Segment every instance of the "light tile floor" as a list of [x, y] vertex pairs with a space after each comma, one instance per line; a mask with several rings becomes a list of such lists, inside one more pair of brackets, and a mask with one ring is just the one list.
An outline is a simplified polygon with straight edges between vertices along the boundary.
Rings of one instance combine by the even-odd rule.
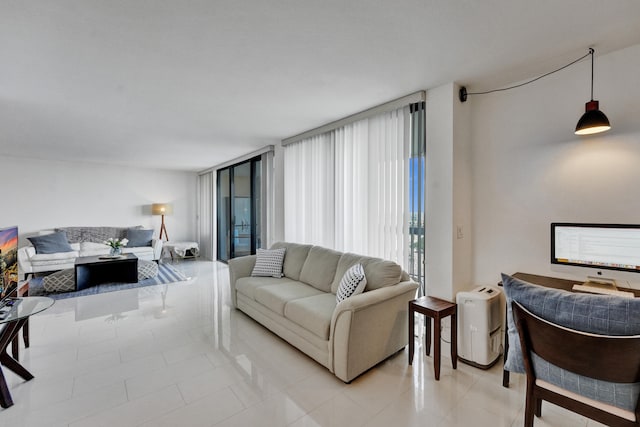
[[[524, 377], [515, 374], [510, 389], [501, 387], [501, 363], [486, 372], [458, 362], [458, 370], [452, 370], [450, 359], [443, 358], [440, 382], [434, 380], [432, 358], [424, 356], [420, 336], [417, 340], [413, 366], [408, 366], [406, 349], [348, 384], [337, 379], [324, 368], [229, 305], [228, 268], [225, 264], [202, 261], [183, 261], [175, 265], [193, 279], [185, 282], [57, 301], [53, 307], [31, 319], [31, 348], [21, 351], [21, 361], [36, 377], [28, 383], [5, 370], [16, 405], [0, 412], [0, 426], [71, 426], [286, 426], [305, 427], [328, 426], [457, 426], [490, 427], [523, 425]], [[535, 426], [593, 426], [598, 424], [554, 406], [544, 403], [542, 418], [536, 420]]]

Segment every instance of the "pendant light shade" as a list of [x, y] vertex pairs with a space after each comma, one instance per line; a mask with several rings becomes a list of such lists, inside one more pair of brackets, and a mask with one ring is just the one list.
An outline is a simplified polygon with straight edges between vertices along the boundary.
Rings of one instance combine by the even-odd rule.
[[594, 49], [590, 48], [589, 52], [591, 56], [591, 101], [587, 102], [585, 106], [585, 112], [579, 120], [576, 126], [575, 133], [577, 135], [590, 135], [606, 131], [611, 128], [609, 120], [603, 112], [599, 110], [599, 102], [593, 99], [593, 89]]
[[577, 135], [588, 135], [603, 132], [608, 130], [611, 128], [609, 120], [603, 112], [598, 109], [599, 105], [598, 101], [593, 101], [593, 100], [586, 103], [586, 111], [579, 120], [576, 126], [575, 133]]

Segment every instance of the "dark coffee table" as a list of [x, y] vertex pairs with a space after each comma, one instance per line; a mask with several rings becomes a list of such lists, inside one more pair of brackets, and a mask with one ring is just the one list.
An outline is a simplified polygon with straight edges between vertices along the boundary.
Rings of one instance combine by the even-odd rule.
[[116, 282], [133, 283], [138, 283], [138, 257], [132, 254], [124, 254], [117, 258], [112, 258], [106, 259], [102, 256], [77, 257], [75, 263], [75, 272], [76, 290], [80, 290], [95, 285], [102, 283], [112, 283]]

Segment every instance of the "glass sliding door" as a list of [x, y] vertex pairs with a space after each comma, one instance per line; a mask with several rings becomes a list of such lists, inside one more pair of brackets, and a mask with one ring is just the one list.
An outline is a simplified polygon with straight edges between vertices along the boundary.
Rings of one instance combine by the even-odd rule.
[[252, 184], [251, 175], [251, 162], [248, 162], [232, 167], [233, 175], [232, 188], [233, 202], [231, 215], [233, 223], [233, 257], [243, 256], [252, 254], [252, 228], [251, 189]]
[[255, 254], [260, 244], [260, 218], [261, 210], [260, 206], [261, 198], [261, 158], [257, 157], [248, 161], [240, 163], [218, 171], [218, 259], [224, 261], [241, 256]]

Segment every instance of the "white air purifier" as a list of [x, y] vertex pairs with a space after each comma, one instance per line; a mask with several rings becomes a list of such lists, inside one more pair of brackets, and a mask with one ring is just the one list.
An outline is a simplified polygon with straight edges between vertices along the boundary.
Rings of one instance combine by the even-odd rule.
[[471, 291], [458, 293], [456, 297], [457, 307], [457, 329], [458, 357], [463, 362], [482, 369], [488, 369], [498, 361], [503, 350], [503, 346], [501, 330], [502, 326], [501, 292], [499, 288], [491, 286], [480, 286]]

